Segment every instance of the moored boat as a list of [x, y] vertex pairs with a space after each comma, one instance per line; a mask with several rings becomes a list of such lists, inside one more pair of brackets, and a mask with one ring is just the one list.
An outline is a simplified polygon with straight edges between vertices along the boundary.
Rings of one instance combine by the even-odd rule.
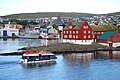
[[42, 52], [26, 52], [22, 55], [22, 59], [19, 61], [24, 64], [35, 63], [42, 63], [40, 64], [44, 63], [42, 64], [47, 63], [53, 63], [57, 61], [54, 59], [58, 59], [57, 58], [53, 53], [46, 51]]

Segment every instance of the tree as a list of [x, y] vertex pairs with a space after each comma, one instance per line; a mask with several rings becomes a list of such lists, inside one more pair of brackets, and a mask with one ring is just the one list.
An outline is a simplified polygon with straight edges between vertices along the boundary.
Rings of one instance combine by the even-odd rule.
[[41, 25], [40, 28], [44, 28], [45, 30], [46, 26], [47, 25]]

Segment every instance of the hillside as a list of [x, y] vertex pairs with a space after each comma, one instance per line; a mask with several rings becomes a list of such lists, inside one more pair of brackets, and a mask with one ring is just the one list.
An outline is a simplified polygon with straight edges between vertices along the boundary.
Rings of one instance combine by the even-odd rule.
[[86, 16], [90, 16], [101, 15], [120, 15], [120, 12], [117, 12], [105, 14], [96, 14], [84, 13], [70, 12], [40, 12], [36, 13], [24, 13], [18, 14], [14, 14], [3, 16], [0, 17], [7, 18], [22, 18], [20, 19], [29, 18], [38, 18], [51, 17], [55, 17], [60, 15], [62, 17], [78, 17], [82, 16], [82, 17]]
[[82, 13], [68, 12], [40, 12], [38, 13], [27, 13], [15, 14], [3, 16], [0, 17], [9, 18], [34, 18], [47, 17], [55, 17], [60, 15], [62, 17], [74, 17], [87, 16], [91, 16], [96, 14]]
[[107, 13], [110, 15], [120, 15], [120, 12], [115, 12], [113, 13]]

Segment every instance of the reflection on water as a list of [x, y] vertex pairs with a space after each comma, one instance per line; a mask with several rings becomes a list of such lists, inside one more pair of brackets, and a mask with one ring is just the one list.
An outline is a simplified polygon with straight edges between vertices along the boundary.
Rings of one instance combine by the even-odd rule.
[[51, 43], [57, 43], [62, 41], [60, 40], [53, 40], [39, 39], [21, 39], [17, 38], [19, 39], [13, 38], [8, 38], [10, 39], [5, 38], [1, 38], [0, 41], [0, 53], [5, 53], [14, 52], [18, 52], [18, 48], [20, 48], [30, 46], [45, 46]]
[[42, 63], [37, 63], [27, 64], [23, 64], [21, 65], [25, 68], [32, 68], [41, 67], [54, 65], [57, 63], [55, 62], [53, 63], [44, 63], [40, 64]]
[[[97, 51], [99, 52], [89, 53], [75, 53], [56, 55], [57, 57], [57, 63], [53, 64], [49, 64], [41, 65], [37, 64], [23, 65], [19, 63], [21, 56], [0, 56], [0, 80], [120, 80], [120, 51]], [[46, 45], [45, 40], [35, 39], [0, 39], [0, 53], [5, 51], [8, 52], [13, 50], [17, 50], [19, 47], [28, 46], [41, 46]], [[47, 44], [59, 42], [58, 40], [47, 40]]]
[[120, 55], [120, 51], [106, 52], [108, 51], [98, 51], [100, 52], [88, 53], [77, 53], [60, 55], [56, 55], [57, 57], [57, 63], [53, 64], [47, 64], [43, 65], [35, 64], [31, 64], [26, 66], [19, 63], [21, 56], [0, 56], [0, 76], [0, 80], [119, 80], [120, 78]]
[[52, 40], [40, 39], [23, 39], [9, 38], [10, 39], [5, 38], [1, 38], [0, 41], [0, 45], [7, 45], [11, 46], [9, 45], [23, 46], [43, 46], [47, 45], [51, 43], [58, 43], [62, 41], [60, 39], [56, 40]]
[[93, 53], [77, 53], [67, 54], [63, 54], [64, 58], [68, 60], [69, 61], [76, 62], [80, 62], [80, 64], [83, 64], [91, 62], [91, 60], [98, 59], [111, 59], [120, 60], [120, 52], [118, 51], [97, 51]]

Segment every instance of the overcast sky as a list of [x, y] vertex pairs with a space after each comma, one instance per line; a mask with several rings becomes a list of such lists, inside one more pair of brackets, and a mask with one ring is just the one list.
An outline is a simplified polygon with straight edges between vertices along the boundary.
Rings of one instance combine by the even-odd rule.
[[101, 14], [109, 13], [114, 12], [119, 12], [120, 10], [120, 0], [0, 0], [0, 16], [9, 15], [9, 14], [24, 13], [42, 12], [79, 12], [86, 13]]

